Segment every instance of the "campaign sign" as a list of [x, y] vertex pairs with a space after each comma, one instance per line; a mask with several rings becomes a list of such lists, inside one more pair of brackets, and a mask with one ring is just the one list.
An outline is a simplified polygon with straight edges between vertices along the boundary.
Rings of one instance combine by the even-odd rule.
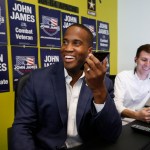
[[36, 48], [32, 48], [14, 47], [12, 45], [11, 49], [12, 47], [12, 60], [13, 68], [13, 72], [14, 88], [17, 83], [19, 78], [23, 75], [32, 71], [33, 70], [37, 69], [38, 67], [38, 49]]
[[66, 13], [62, 13], [62, 31], [64, 36], [64, 33], [69, 26], [75, 23], [79, 23], [79, 17], [78, 16]]
[[54, 10], [42, 7], [39, 6], [39, 20], [40, 26], [39, 24], [40, 28], [40, 46], [44, 46], [60, 48], [61, 44], [61, 39], [60, 22], [60, 11], [56, 10]]
[[109, 77], [110, 73], [110, 55], [108, 55], [106, 59], [107, 59], [107, 68], [106, 75], [108, 75]]
[[0, 0], [0, 44], [2, 45], [6, 45], [7, 44], [7, 40], [6, 25], [6, 14], [5, 9], [6, 11], [5, 4], [5, 0]]
[[11, 45], [21, 45], [36, 46], [37, 44], [37, 35], [36, 24], [35, 7], [34, 5], [22, 2], [15, 1], [9, 0], [9, 4], [8, 2], [9, 8], [8, 6], [9, 10], [10, 30], [10, 39]]
[[0, 92], [4, 92], [9, 91], [9, 84], [8, 69], [8, 60], [7, 57], [8, 59], [7, 51], [7, 47], [5, 46], [0, 46]]
[[82, 17], [81, 20], [82, 24], [86, 26], [88, 28], [89, 28], [93, 35], [93, 50], [96, 50], [96, 20], [87, 18], [86, 17]]
[[56, 63], [59, 63], [60, 61], [60, 50], [54, 50], [44, 49], [40, 49], [41, 55], [41, 66], [43, 67], [47, 67]]
[[98, 49], [101, 50], [109, 50], [110, 45], [109, 30], [109, 24], [105, 22], [97, 21], [97, 25], [98, 29], [97, 28], [98, 36]]

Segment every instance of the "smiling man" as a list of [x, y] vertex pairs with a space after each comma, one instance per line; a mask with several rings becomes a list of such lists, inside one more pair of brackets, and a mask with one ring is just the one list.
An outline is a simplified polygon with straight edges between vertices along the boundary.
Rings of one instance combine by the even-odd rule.
[[15, 150], [68, 150], [78, 150], [85, 149], [87, 143], [97, 140], [101, 142], [104, 140], [109, 142], [117, 139], [121, 132], [121, 128], [122, 128], [120, 116], [117, 111], [113, 100], [113, 84], [105, 75], [107, 68], [107, 62], [105, 59], [102, 64], [92, 53], [93, 36], [89, 29], [80, 24], [74, 24], [68, 27], [64, 35], [61, 50], [62, 61], [47, 68], [39, 69], [32, 72], [18, 100], [17, 113], [13, 125], [13, 132], [12, 130], [13, 140], [12, 145]]
[[140, 120], [146, 122], [150, 122], [150, 107], [148, 108], [143, 108], [145, 104], [150, 97], [150, 44], [143, 44], [145, 45], [141, 45], [137, 50], [136, 55], [134, 60], [136, 65], [136, 67], [132, 70], [128, 70], [120, 72], [116, 77], [115, 82], [115, 101], [117, 108], [119, 112], [122, 116], [124, 121], [127, 119], [123, 117], [125, 117], [132, 118], [138, 120]]

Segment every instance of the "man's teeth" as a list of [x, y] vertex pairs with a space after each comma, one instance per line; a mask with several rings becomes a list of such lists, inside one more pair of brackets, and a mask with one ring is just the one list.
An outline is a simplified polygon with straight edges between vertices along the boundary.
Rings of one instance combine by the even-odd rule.
[[76, 57], [70, 56], [65, 56], [66, 59], [72, 59]]
[[150, 68], [142, 68], [146, 71], [150, 70]]

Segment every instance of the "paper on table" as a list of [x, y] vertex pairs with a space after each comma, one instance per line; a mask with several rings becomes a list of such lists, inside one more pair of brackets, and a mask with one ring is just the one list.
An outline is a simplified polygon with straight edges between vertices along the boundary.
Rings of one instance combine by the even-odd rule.
[[122, 118], [122, 125], [125, 125], [135, 120], [136, 119], [130, 118], [124, 117], [126, 118]]

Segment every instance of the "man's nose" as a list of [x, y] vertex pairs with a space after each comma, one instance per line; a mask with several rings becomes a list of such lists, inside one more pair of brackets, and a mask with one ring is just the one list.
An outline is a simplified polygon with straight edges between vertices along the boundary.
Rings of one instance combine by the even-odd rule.
[[150, 66], [150, 60], [149, 60], [144, 63], [148, 66]]
[[66, 48], [67, 51], [73, 51], [73, 45], [70, 43], [68, 43], [65, 48]]

